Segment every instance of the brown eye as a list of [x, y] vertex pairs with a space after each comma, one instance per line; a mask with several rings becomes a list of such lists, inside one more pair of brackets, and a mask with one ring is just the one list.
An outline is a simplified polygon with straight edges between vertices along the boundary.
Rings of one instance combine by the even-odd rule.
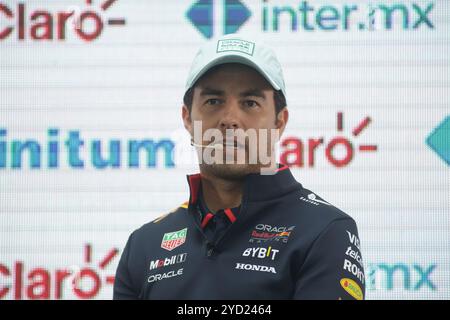
[[258, 106], [257, 102], [252, 100], [248, 100], [244, 102], [244, 105], [249, 108], [253, 108]]
[[207, 105], [216, 105], [220, 104], [221, 101], [218, 99], [208, 99], [206, 102]]

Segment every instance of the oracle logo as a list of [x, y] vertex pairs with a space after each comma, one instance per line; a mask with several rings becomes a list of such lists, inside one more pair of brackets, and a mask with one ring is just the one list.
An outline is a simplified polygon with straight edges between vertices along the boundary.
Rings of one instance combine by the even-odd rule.
[[[116, 0], [108, 0], [102, 3], [99, 8], [91, 8], [92, 4], [92, 0], [84, 0], [89, 7], [83, 8], [76, 6], [71, 6], [62, 11], [53, 12], [43, 9], [28, 9], [27, 4], [18, 2], [14, 8], [0, 2], [0, 21], [5, 21], [0, 24], [0, 41], [15, 37], [21, 41], [29, 39], [37, 41], [59, 40], [60, 41], [66, 40], [68, 32], [72, 32], [77, 37], [85, 41], [92, 41], [98, 39], [102, 33], [105, 25], [103, 14], [100, 14], [96, 11], [107, 11]], [[105, 24], [113, 26], [121, 26], [125, 25], [125, 18], [108, 18]]]

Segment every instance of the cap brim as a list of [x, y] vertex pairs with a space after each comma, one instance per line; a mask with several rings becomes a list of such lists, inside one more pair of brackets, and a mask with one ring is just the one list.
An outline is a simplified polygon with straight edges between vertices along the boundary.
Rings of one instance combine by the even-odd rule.
[[279, 90], [281, 89], [266, 72], [259, 67], [256, 63], [249, 59], [240, 55], [228, 55], [219, 57], [211, 61], [202, 68], [192, 80], [188, 88], [192, 87], [196, 82], [200, 78], [209, 70], [214, 67], [222, 64], [231, 63], [237, 63], [249, 66], [257, 71], [268, 81], [275, 90]]

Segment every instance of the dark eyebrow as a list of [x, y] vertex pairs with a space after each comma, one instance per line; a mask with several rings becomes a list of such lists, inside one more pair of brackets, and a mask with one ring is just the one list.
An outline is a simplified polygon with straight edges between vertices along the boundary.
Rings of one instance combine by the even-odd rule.
[[266, 98], [262, 90], [258, 89], [250, 89], [240, 93], [241, 98], [242, 97], [255, 96], [264, 99]]
[[225, 94], [226, 93], [222, 90], [212, 88], [208, 87], [203, 87], [200, 93], [200, 96], [206, 96], [211, 95], [220, 96], [224, 96]]

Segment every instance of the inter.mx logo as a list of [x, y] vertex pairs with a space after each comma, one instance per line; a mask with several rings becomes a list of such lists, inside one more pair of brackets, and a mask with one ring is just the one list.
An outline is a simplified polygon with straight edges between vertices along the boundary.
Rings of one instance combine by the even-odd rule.
[[427, 289], [433, 291], [438, 289], [431, 276], [438, 266], [434, 264], [421, 265], [416, 263], [412, 264], [402, 263], [374, 263], [368, 265], [367, 272], [367, 278], [366, 285], [368, 290], [392, 290], [401, 289], [411, 291], [415, 291]]
[[80, 39], [87, 41], [92, 41], [98, 39], [106, 26], [125, 26], [125, 19], [121, 17], [106, 17], [117, 0], [84, 0], [84, 2], [79, 0], [73, 5], [67, 6], [64, 10], [54, 11], [47, 10], [46, 8], [38, 7], [30, 1], [27, 3], [23, 2], [19, 2], [12, 4], [0, 2], [0, 41], [13, 38], [22, 41], [29, 39], [36, 41], [49, 41], [54, 40], [63, 41], [67, 39], [69, 32]]
[[[254, 21], [260, 21], [261, 32], [306, 32], [323, 31], [327, 32], [334, 31], [357, 31], [361, 32], [398, 29], [403, 30], [434, 29], [432, 12], [434, 8], [434, 2], [393, 1], [388, 0], [372, 2], [350, 1], [346, 3], [341, 1], [324, 2], [311, 0], [293, 1], [276, 1], [265, 0], [261, 1], [246, 1], [259, 6], [253, 8], [254, 14], [261, 14]], [[197, 0], [191, 5], [186, 14], [188, 19], [206, 39], [216, 35], [234, 33], [245, 23], [252, 14], [246, 6], [240, 0]]]
[[251, 14], [250, 10], [239, 0], [198, 0], [189, 8], [186, 14], [188, 19], [205, 38], [211, 38], [216, 34], [229, 34], [237, 32], [240, 27], [247, 21]]
[[448, 115], [429, 135], [426, 140], [427, 145], [448, 165], [450, 166], [450, 115]]

